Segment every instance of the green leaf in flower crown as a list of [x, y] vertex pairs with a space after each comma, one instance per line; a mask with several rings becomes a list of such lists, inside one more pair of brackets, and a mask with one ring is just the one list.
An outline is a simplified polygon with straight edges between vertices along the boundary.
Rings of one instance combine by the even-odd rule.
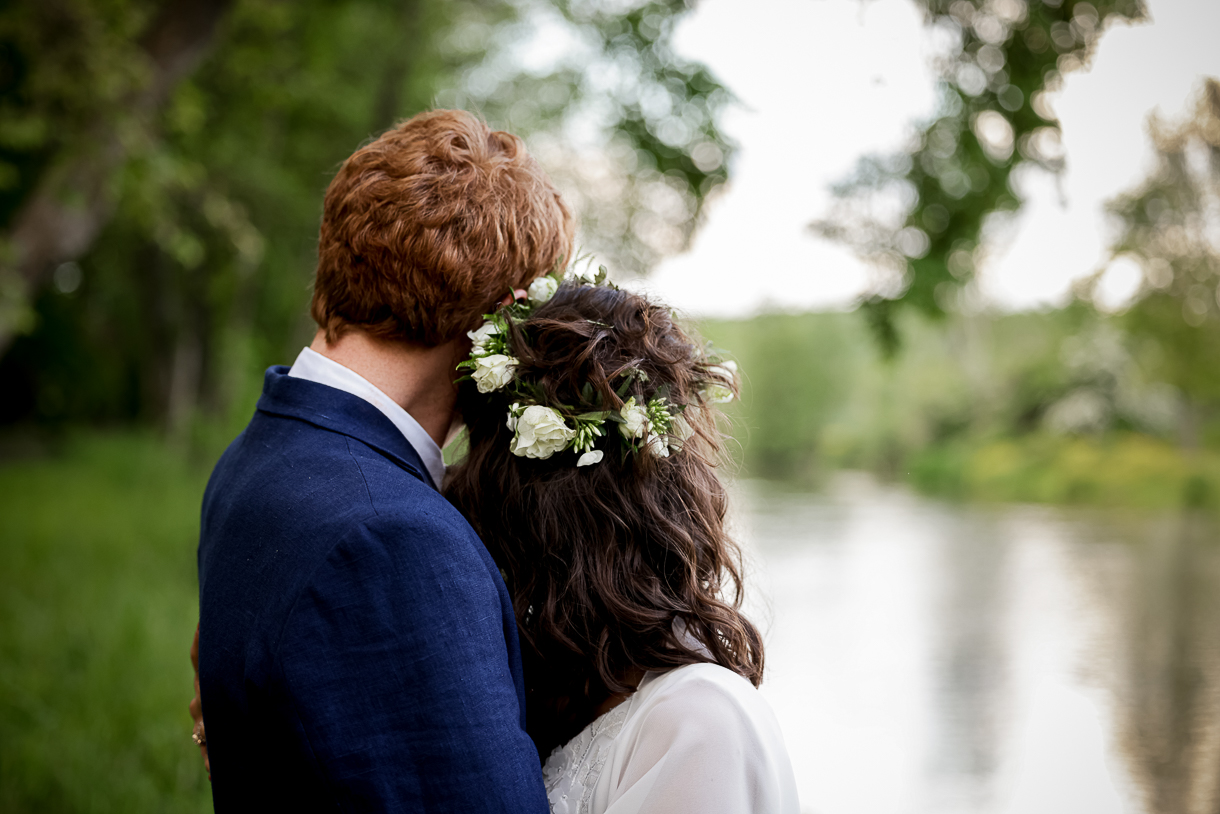
[[595, 421], [599, 422], [607, 419], [611, 415], [610, 411], [600, 411], [596, 412], [588, 412], [574, 416], [574, 418], [583, 421]]
[[541, 404], [545, 402], [545, 392], [538, 385], [516, 379], [518, 392], [525, 394], [529, 399]]

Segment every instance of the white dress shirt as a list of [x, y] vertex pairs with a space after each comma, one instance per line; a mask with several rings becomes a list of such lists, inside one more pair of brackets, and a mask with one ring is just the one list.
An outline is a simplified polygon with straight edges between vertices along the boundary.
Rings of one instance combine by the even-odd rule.
[[437, 488], [441, 486], [446, 471], [441, 449], [432, 438], [409, 413], [373, 384], [352, 370], [314, 351], [306, 346], [300, 353], [289, 371], [288, 375], [332, 387], [361, 398], [375, 407], [385, 415], [402, 434], [419, 456]]

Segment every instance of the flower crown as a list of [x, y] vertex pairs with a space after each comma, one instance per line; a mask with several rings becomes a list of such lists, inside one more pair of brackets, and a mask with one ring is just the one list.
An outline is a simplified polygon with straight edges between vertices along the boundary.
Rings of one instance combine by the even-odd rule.
[[[679, 451], [695, 431], [683, 416], [689, 405], [669, 404], [667, 386], [659, 387], [656, 395], [645, 403], [631, 396], [617, 410], [603, 406], [601, 394], [588, 382], [581, 390], [582, 401], [593, 408], [584, 410], [567, 405], [545, 404], [546, 395], [540, 388], [515, 376], [518, 360], [509, 354], [508, 322], [526, 320], [537, 307], [553, 298], [561, 282], [616, 288], [607, 278], [607, 269], [601, 265], [594, 274], [586, 267], [583, 271], [555, 272], [538, 278], [529, 286], [526, 300], [518, 300], [485, 317], [486, 321], [478, 330], [467, 332], [474, 344], [469, 358], [456, 366], [471, 373], [459, 381], [472, 380], [482, 395], [505, 390], [514, 398], [507, 415], [507, 426], [513, 433], [511, 452], [518, 456], [545, 460], [558, 452], [570, 450], [578, 454], [576, 467], [596, 464], [604, 458], [604, 450], [595, 448], [599, 438], [606, 438], [605, 447], [618, 437], [624, 454], [645, 452], [662, 458]], [[700, 391], [703, 403], [723, 403], [733, 400], [736, 363], [709, 357], [712, 380]], [[620, 374], [622, 381], [616, 391], [620, 401], [634, 382], [648, 380], [646, 372], [638, 368], [629, 368]], [[618, 433], [607, 432], [607, 422], [617, 425]]]

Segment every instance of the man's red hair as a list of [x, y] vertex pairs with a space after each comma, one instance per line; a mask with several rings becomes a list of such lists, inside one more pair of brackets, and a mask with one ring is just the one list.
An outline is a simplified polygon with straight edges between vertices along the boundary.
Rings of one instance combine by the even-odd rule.
[[516, 135], [491, 129], [473, 115], [462, 111], [440, 110], [417, 115], [390, 130], [346, 160], [326, 191], [319, 241], [319, 258], [311, 307], [312, 315], [331, 343], [350, 327], [357, 327], [380, 339], [412, 341], [435, 347], [480, 325], [482, 316], [507, 294], [568, 261], [573, 241], [573, 218], [558, 192]]

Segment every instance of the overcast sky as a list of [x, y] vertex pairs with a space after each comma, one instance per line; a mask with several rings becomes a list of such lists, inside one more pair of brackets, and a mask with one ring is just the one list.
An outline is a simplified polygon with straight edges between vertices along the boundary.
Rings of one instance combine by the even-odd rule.
[[[724, 130], [741, 145], [728, 190], [713, 207], [690, 252], [665, 262], [643, 285], [677, 308], [696, 315], [745, 316], [770, 308], [815, 309], [846, 307], [867, 286], [868, 270], [845, 249], [808, 233], [807, 224], [828, 213], [830, 184], [843, 178], [864, 153], [894, 151], [915, 121], [932, 113], [934, 76], [929, 65], [931, 43], [912, 0], [750, 0], [749, 13], [742, 13], [742, 0], [703, 0], [678, 28], [675, 45], [681, 54], [705, 62], [742, 101], [726, 118]], [[1101, 211], [1105, 200], [1139, 182], [1153, 161], [1144, 122], [1153, 108], [1171, 116], [1183, 114], [1203, 75], [1220, 76], [1220, 0], [1149, 0], [1152, 23], [1111, 27], [1102, 38], [1090, 70], [1070, 74], [1051, 102], [1061, 121], [1068, 165], [1061, 180], [1043, 175], [1026, 179], [1027, 204], [1018, 221], [994, 246], [982, 273], [982, 289], [991, 301], [1012, 310], [1063, 301], [1072, 279], [1095, 271], [1105, 260], [1106, 225]], [[1119, 300], [1138, 280], [1118, 270], [1105, 281], [1112, 299]]]

